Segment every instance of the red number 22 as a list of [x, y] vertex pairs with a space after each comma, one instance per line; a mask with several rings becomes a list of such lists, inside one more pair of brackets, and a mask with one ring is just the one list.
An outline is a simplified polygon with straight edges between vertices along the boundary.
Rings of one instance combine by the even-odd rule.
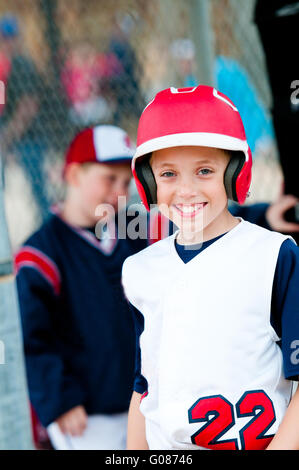
[[[220, 450], [238, 450], [238, 442], [235, 438], [219, 441], [220, 438], [230, 429], [234, 426], [235, 422], [233, 405], [225, 398], [221, 395], [216, 395], [199, 398], [191, 407], [188, 411], [189, 423], [202, 422], [207, 422], [202, 428], [191, 436], [192, 442], [199, 446], [211, 449]], [[266, 448], [274, 435], [269, 435], [265, 436], [265, 434], [275, 421], [275, 413], [272, 401], [263, 390], [246, 391], [236, 405], [236, 412], [237, 418], [249, 416], [254, 416], [240, 431], [240, 436], [241, 448], [244, 450], [254, 449], [259, 450]]]

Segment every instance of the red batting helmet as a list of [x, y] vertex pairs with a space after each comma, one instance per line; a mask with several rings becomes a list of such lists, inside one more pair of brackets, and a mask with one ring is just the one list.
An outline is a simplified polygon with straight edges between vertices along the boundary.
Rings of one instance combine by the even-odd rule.
[[232, 151], [232, 156], [225, 172], [224, 183], [228, 198], [240, 203], [244, 203], [250, 186], [251, 178], [252, 158], [250, 149], [248, 145], [241, 117], [237, 109], [230, 99], [213, 87], [202, 85], [192, 88], [169, 88], [159, 92], [151, 102], [146, 106], [139, 120], [137, 139], [137, 148], [132, 161], [132, 169], [138, 191], [142, 201], [149, 211], [150, 204], [156, 204], [156, 183], [149, 162], [149, 158], [141, 158], [149, 155], [154, 151], [166, 148], [180, 146], [207, 146]]

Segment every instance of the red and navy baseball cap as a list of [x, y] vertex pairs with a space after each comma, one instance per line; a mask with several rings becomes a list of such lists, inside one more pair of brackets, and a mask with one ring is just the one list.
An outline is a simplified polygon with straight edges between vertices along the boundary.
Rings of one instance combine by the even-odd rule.
[[127, 133], [122, 129], [116, 126], [110, 125], [99, 125], [94, 127], [85, 129], [77, 134], [72, 141], [66, 153], [65, 158], [64, 170], [70, 163], [84, 163], [89, 162], [109, 164], [118, 163], [126, 161], [131, 162], [135, 150]]

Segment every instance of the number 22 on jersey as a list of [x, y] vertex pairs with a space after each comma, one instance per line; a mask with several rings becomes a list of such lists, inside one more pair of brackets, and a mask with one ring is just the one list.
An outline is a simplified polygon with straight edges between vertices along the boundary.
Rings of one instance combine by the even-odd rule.
[[[235, 438], [220, 440], [228, 430], [232, 428], [235, 424], [234, 405], [221, 395], [214, 395], [200, 398], [192, 405], [188, 411], [189, 423], [203, 422], [207, 423], [191, 436], [192, 443], [201, 447], [217, 450], [239, 450], [238, 440]], [[266, 393], [262, 390], [246, 391], [235, 405], [236, 417], [239, 418], [252, 416], [252, 418], [239, 432], [240, 436], [241, 450], [261, 450], [266, 448], [272, 439], [274, 435], [265, 435], [276, 420], [273, 403]]]

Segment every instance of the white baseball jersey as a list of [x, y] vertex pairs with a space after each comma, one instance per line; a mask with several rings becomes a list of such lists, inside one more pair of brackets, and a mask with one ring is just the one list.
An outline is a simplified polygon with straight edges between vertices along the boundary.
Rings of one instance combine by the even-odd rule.
[[262, 449], [266, 447], [277, 430], [291, 398], [292, 382], [284, 379], [282, 353], [277, 343], [279, 339], [270, 323], [271, 295], [276, 264], [281, 244], [287, 237], [260, 227], [240, 219], [240, 223], [186, 264], [182, 260], [175, 250], [175, 234], [128, 258], [123, 265], [123, 284], [127, 299], [144, 315], [144, 331], [140, 338], [142, 374], [148, 381], [148, 393], [141, 402], [140, 409], [146, 420], [146, 436], [150, 449]]

